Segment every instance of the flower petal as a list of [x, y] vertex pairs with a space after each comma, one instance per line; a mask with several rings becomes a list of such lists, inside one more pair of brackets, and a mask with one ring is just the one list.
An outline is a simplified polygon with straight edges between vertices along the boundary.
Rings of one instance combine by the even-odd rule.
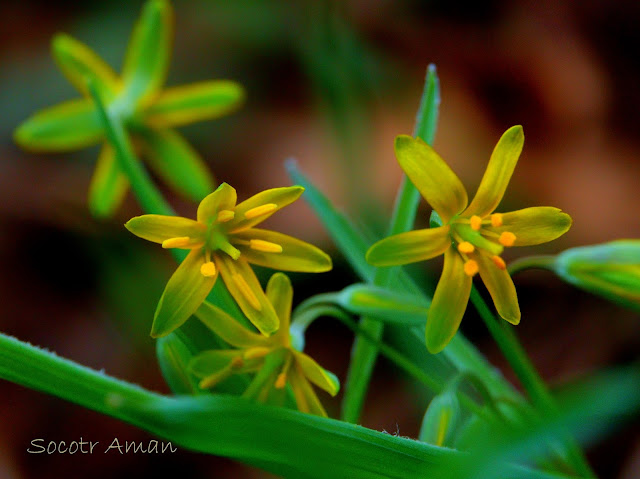
[[173, 33], [173, 13], [170, 3], [166, 0], [150, 0], [145, 6], [131, 36], [124, 64], [122, 76], [124, 84], [124, 96], [127, 102], [138, 104], [143, 103], [157, 93], [166, 79], [170, 56]]
[[483, 217], [494, 211], [501, 201], [516, 165], [524, 143], [524, 136], [522, 126], [516, 125], [507, 130], [502, 136], [495, 147], [475, 197], [465, 212], [465, 216], [477, 215]]
[[252, 400], [268, 397], [269, 390], [273, 388], [277, 377], [280, 373], [280, 369], [289, 353], [286, 348], [279, 348], [270, 353], [266, 356], [260, 369], [256, 375], [242, 395], [242, 397]]
[[184, 138], [183, 136], [172, 130], [166, 129], [158, 129], [144, 128], [137, 131], [139, 139], [140, 138], [150, 166], [171, 187], [194, 201], [200, 201], [214, 190], [215, 184], [207, 166], [199, 155]]
[[482, 279], [494, 302], [497, 312], [502, 318], [515, 325], [519, 324], [521, 316], [516, 290], [512, 280], [507, 270], [498, 268], [490, 258], [484, 255], [481, 254], [473, 256], [479, 263], [479, 272]]
[[183, 237], [188, 237], [194, 239], [198, 239], [203, 238], [207, 228], [203, 224], [187, 218], [173, 216], [155, 215], [141, 215], [133, 218], [126, 223], [125, 227], [136, 236], [157, 243], [162, 243], [167, 239]]
[[121, 83], [115, 72], [91, 49], [83, 43], [66, 34], [58, 34], [53, 38], [52, 47], [52, 53], [55, 60], [64, 75], [74, 86], [80, 92], [85, 96], [90, 96], [86, 86], [87, 78], [91, 78], [95, 83], [102, 97], [110, 100], [116, 95]]
[[71, 151], [95, 144], [103, 137], [103, 128], [93, 103], [87, 99], [78, 99], [59, 104], [42, 110], [33, 115], [20, 125], [14, 132], [14, 140], [22, 147], [30, 151]]
[[216, 81], [209, 81], [183, 86], [165, 89], [145, 112], [145, 123], [157, 127], [170, 127], [182, 125], [204, 120], [217, 118], [233, 111], [238, 108], [244, 99], [245, 93], [242, 86], [232, 81], [218, 80]]
[[463, 211], [468, 201], [466, 190], [456, 175], [438, 154], [420, 138], [415, 138], [405, 135], [401, 135], [395, 138], [395, 151], [398, 162], [406, 174], [432, 208], [436, 210], [446, 224], [451, 217]]
[[204, 198], [199, 204], [197, 212], [197, 217], [198, 221], [207, 224], [211, 219], [215, 218], [218, 212], [224, 210], [233, 210], [237, 200], [236, 190], [226, 183], [221, 183], [215, 191]]
[[499, 233], [506, 231], [514, 233], [516, 237], [514, 246], [522, 246], [535, 245], [551, 241], [559, 237], [568, 231], [572, 224], [572, 220], [570, 216], [557, 208], [551, 207], [532, 207], [501, 214], [502, 220], [502, 226], [491, 229]]
[[[282, 208], [292, 203], [298, 199], [305, 189], [300, 186], [294, 186], [290, 187], [285, 187], [269, 189], [261, 192], [236, 205], [234, 220], [231, 222], [229, 232], [234, 233], [250, 228], [263, 221]], [[271, 209], [263, 214], [248, 218], [244, 215], [249, 211], [266, 205], [276, 205]]]
[[311, 385], [305, 377], [303, 372], [298, 364], [295, 365], [295, 370], [290, 373], [290, 381], [298, 409], [300, 411], [324, 417], [328, 416]]
[[367, 262], [378, 267], [400, 265], [431, 259], [444, 253], [451, 245], [451, 240], [449, 234], [451, 228], [447, 225], [440, 227], [411, 231], [391, 236], [377, 242], [367, 251], [366, 258]]
[[279, 326], [279, 320], [273, 307], [267, 298], [254, 272], [245, 260], [241, 256], [238, 260], [234, 260], [227, 255], [222, 253], [214, 255], [216, 265], [227, 288], [247, 318], [265, 335], [269, 335], [277, 330]]
[[204, 261], [204, 256], [201, 249], [193, 249], [186, 257], [172, 276], [167, 284], [158, 304], [155, 314], [151, 332], [152, 337], [160, 337], [168, 334], [183, 324], [200, 306], [211, 290], [217, 278], [217, 274], [213, 276], [205, 276], [201, 273], [200, 268]]
[[125, 175], [121, 172], [116, 159], [113, 148], [106, 143], [102, 148], [96, 165], [89, 189], [88, 205], [90, 210], [95, 217], [110, 217], [122, 202], [127, 191], [129, 183]]
[[294, 351], [294, 355], [298, 365], [307, 379], [317, 386], [334, 396], [338, 393], [340, 386], [339, 382], [335, 376], [323, 368], [314, 360], [306, 354]]
[[[296, 238], [277, 232], [255, 228], [251, 228], [232, 235], [230, 239], [233, 245], [241, 251], [241, 255], [250, 263], [283, 271], [306, 272], [323, 272], [331, 270], [332, 266], [331, 258], [319, 248]], [[237, 242], [248, 242], [252, 240], [266, 241], [282, 247], [282, 251], [278, 253], [274, 252], [268, 252], [252, 249], [250, 245], [241, 244]]]
[[244, 327], [237, 321], [221, 309], [206, 301], [205, 300], [195, 313], [199, 320], [229, 344], [237, 348], [242, 348], [261, 347], [267, 344], [267, 338], [259, 334], [253, 332]]
[[288, 335], [289, 331], [293, 294], [291, 282], [288, 276], [282, 273], [275, 273], [269, 280], [266, 290], [266, 294], [276, 313], [280, 321], [280, 326], [279, 330]]
[[194, 375], [201, 378], [206, 377], [226, 369], [235, 357], [241, 356], [242, 351], [238, 350], [207, 350], [195, 356], [189, 364], [189, 368]]
[[456, 333], [465, 311], [471, 291], [472, 279], [464, 273], [464, 260], [452, 246], [445, 253], [443, 270], [439, 281], [427, 316], [426, 333], [426, 345], [428, 350], [434, 354], [444, 349]]

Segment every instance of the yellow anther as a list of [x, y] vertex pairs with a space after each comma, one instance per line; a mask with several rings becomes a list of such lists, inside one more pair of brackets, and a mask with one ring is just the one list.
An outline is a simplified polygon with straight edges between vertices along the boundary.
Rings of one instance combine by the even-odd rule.
[[491, 222], [492, 226], [497, 227], [498, 227], [502, 226], [503, 222], [503, 218], [501, 213], [495, 213], [491, 215]]
[[283, 250], [282, 246], [278, 244], [262, 240], [256, 239], [250, 239], [250, 248], [254, 250], [269, 253], [281, 253]]
[[232, 278], [241, 293], [253, 308], [258, 311], [261, 311], [261, 305], [258, 299], [255, 295], [246, 281], [244, 277], [239, 274], [233, 274]]
[[245, 212], [245, 219], [252, 219], [262, 215], [264, 215], [272, 212], [278, 208], [277, 204], [270, 203], [266, 204], [250, 209]]
[[222, 210], [218, 212], [217, 219], [218, 222], [223, 223], [227, 222], [235, 218], [235, 212], [230, 210]]
[[516, 239], [516, 235], [515, 234], [511, 232], [505, 231], [506, 232], [502, 232], [499, 238], [499, 243], [503, 245], [503, 246], [510, 247], [514, 245]]
[[190, 237], [175, 237], [166, 240], [162, 242], [162, 247], [166, 249], [169, 248], [184, 248], [190, 244]]
[[468, 276], [472, 277], [476, 274], [478, 273], [479, 269], [478, 263], [474, 260], [469, 260], [464, 263], [464, 273]]
[[279, 374], [276, 380], [274, 385], [276, 389], [282, 389], [285, 387], [286, 383], [287, 376], [284, 372]]
[[496, 255], [492, 257], [492, 260], [497, 267], [502, 270], [505, 270], [506, 268], [506, 264], [503, 259], [499, 256]]
[[201, 265], [200, 271], [203, 276], [208, 277], [213, 277], [216, 275], [217, 271], [215, 264], [213, 262], [209, 261]]
[[481, 229], [482, 222], [482, 218], [476, 215], [473, 215], [470, 219], [470, 225], [473, 230], [478, 231]]
[[242, 357], [247, 360], [261, 358], [267, 355], [270, 351], [272, 350], [266, 347], [256, 347], [246, 350]]
[[231, 362], [231, 368], [234, 369], [238, 369], [244, 366], [244, 360], [242, 357], [238, 356], [237, 355]]
[[467, 254], [473, 253], [475, 249], [474, 245], [469, 242], [465, 241], [463, 241], [458, 244], [457, 248], [460, 253]]

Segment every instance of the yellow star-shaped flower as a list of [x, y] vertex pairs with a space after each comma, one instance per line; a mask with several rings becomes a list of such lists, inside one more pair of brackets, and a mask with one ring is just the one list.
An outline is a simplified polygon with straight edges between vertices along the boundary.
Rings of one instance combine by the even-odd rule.
[[293, 292], [289, 278], [281, 273], [276, 273], [270, 278], [266, 291], [266, 295], [280, 319], [280, 328], [278, 332], [268, 337], [249, 331], [220, 309], [205, 301], [195, 314], [199, 319], [234, 349], [205, 351], [194, 358], [190, 365], [192, 372], [201, 379], [200, 387], [204, 389], [212, 388], [223, 380], [234, 374], [257, 373], [242, 396], [261, 402], [280, 402], [286, 385], [290, 385], [296, 401], [297, 407], [300, 411], [323, 416], [327, 415], [310, 384], [314, 384], [335, 397], [339, 389], [339, 382], [335, 376], [321, 367], [309, 356], [295, 349], [292, 345], [289, 330]]
[[456, 333], [469, 299], [473, 275], [479, 273], [488, 290], [501, 317], [513, 324], [518, 324], [521, 316], [515, 288], [501, 255], [505, 247], [535, 245], [556, 239], [569, 229], [572, 221], [570, 216], [553, 207], [534, 207], [507, 213], [494, 213], [503, 197], [523, 146], [524, 136], [521, 126], [514, 126], [504, 133], [495, 148], [475, 197], [469, 205], [467, 193], [458, 177], [431, 147], [421, 140], [402, 135], [396, 138], [395, 151], [399, 164], [416, 187], [442, 220], [442, 226], [399, 234], [382, 240], [373, 245], [367, 253], [367, 261], [376, 266], [400, 265], [429, 259], [444, 253], [444, 268], [428, 313], [426, 329], [426, 345], [430, 352], [436, 353], [442, 350]]
[[332, 266], [331, 258], [316, 247], [287, 235], [254, 227], [283, 207], [297, 200], [305, 189], [299, 186], [276, 188], [264, 191], [238, 204], [236, 190], [224, 182], [212, 193], [202, 200], [197, 211], [197, 221], [181, 217], [155, 215], [146, 215], [135, 217], [125, 224], [126, 228], [134, 234], [144, 239], [162, 244], [163, 248], [178, 248], [191, 250], [169, 281], [156, 309], [151, 335], [155, 337], [164, 336], [181, 325], [197, 310], [211, 290], [219, 273], [230, 292], [244, 313], [262, 333], [269, 334], [278, 329], [279, 320], [271, 304], [267, 299], [249, 263], [281, 270], [303, 272], [322, 272], [330, 270]]
[[[95, 105], [87, 89], [87, 79], [93, 80], [111, 115], [119, 119], [132, 137], [136, 150], [146, 158], [148, 165], [172, 187], [195, 201], [199, 201], [215, 188], [214, 180], [199, 155], [173, 127], [221, 116], [237, 108], [244, 98], [242, 86], [230, 81], [209, 81], [161, 90], [167, 75], [173, 35], [173, 17], [170, 3], [165, 0], [150, 0], [145, 6], [131, 37], [120, 77], [99, 57], [89, 47], [65, 34], [56, 35], [52, 43], [53, 56], [64, 75], [83, 96], [40, 111], [28, 119], [15, 130], [14, 137], [19, 146], [32, 151], [71, 151], [104, 142], [105, 133]], [[89, 191], [89, 207], [96, 216], [108, 216], [120, 205], [128, 186], [128, 181], [118, 166], [113, 149], [105, 142], [100, 153]]]

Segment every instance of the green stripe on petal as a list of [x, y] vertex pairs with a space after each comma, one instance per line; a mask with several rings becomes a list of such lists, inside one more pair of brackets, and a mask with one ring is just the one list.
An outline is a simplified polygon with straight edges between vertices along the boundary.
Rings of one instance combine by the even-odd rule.
[[197, 240], [204, 239], [204, 235], [206, 231], [206, 227], [202, 224], [190, 219], [181, 217], [158, 215], [143, 215], [132, 218], [124, 225], [130, 232], [139, 237], [157, 243], [162, 243], [166, 240], [171, 238], [188, 237]]
[[502, 136], [495, 147], [475, 197], [465, 212], [465, 216], [477, 215], [483, 217], [494, 211], [501, 201], [515, 168], [524, 144], [524, 136], [522, 126], [518, 125], [507, 130]]
[[277, 330], [280, 322], [273, 307], [267, 298], [255, 274], [247, 262], [241, 257], [237, 260], [232, 259], [224, 253], [214, 255], [216, 265], [227, 288], [247, 318], [265, 335], [269, 335]]
[[[304, 191], [304, 188], [300, 186], [294, 186], [290, 187], [284, 187], [269, 189], [259, 193], [238, 204], [235, 210], [235, 217], [230, 226], [229, 232], [233, 233], [250, 228], [263, 221], [282, 208], [292, 203], [298, 199]], [[249, 211], [262, 206], [272, 204], [276, 205], [273, 209], [264, 214], [251, 218], [246, 218], [245, 214]]]
[[458, 329], [467, 306], [473, 279], [464, 273], [464, 261], [454, 248], [449, 248], [445, 253], [443, 270], [439, 281], [427, 316], [426, 333], [426, 345], [428, 350], [434, 354], [444, 349], [454, 336]]
[[189, 368], [192, 373], [198, 377], [203, 378], [219, 372], [227, 368], [233, 359], [241, 355], [243, 351], [235, 350], [209, 350], [197, 355], [189, 364]]
[[103, 128], [93, 103], [85, 98], [65, 102], [49, 108], [44, 109], [33, 115], [20, 125], [14, 132], [14, 139], [18, 145], [30, 151], [70, 151], [83, 148], [98, 143], [103, 136]]
[[398, 162], [406, 174], [432, 208], [437, 211], [446, 224], [455, 215], [463, 211], [467, 205], [468, 199], [466, 191], [460, 180], [440, 156], [420, 138], [415, 138], [405, 135], [401, 135], [395, 138], [395, 151]]
[[242, 395], [245, 398], [255, 400], [260, 397], [264, 397], [268, 396], [268, 391], [273, 387], [281, 368], [289, 353], [286, 348], [280, 348], [268, 354], [265, 358], [262, 366], [250, 384]]
[[197, 212], [197, 217], [198, 221], [207, 224], [212, 220], [216, 220], [217, 212], [224, 210], [234, 210], [237, 199], [236, 191], [233, 187], [226, 183], [221, 183], [215, 191], [204, 198], [199, 204]]
[[320, 388], [324, 390], [333, 396], [337, 394], [340, 388], [339, 382], [335, 376], [324, 369], [314, 360], [304, 353], [293, 351], [297, 363], [307, 379]]
[[124, 96], [128, 103], [140, 104], [156, 94], [166, 80], [173, 34], [173, 15], [170, 3], [165, 0], [150, 0], [146, 4], [131, 36], [123, 68]]
[[451, 246], [450, 231], [450, 225], [440, 227], [406, 232], [383, 239], [371, 246], [366, 255], [366, 261], [377, 267], [386, 266], [402, 265], [430, 259], [442, 254]]
[[158, 127], [170, 127], [182, 125], [204, 120], [218, 118], [237, 109], [245, 99], [245, 92], [241, 85], [232, 81], [220, 80], [215, 80], [177, 87], [169, 88], [163, 91], [144, 113], [144, 123]]
[[263, 336], [250, 331], [243, 326], [221, 309], [206, 301], [205, 300], [195, 313], [199, 320], [229, 344], [237, 348], [247, 348], [265, 346], [268, 340]]
[[473, 256], [479, 263], [479, 273], [484, 283], [492, 298], [498, 314], [504, 319], [512, 324], [517, 325], [520, 321], [521, 317], [516, 290], [512, 280], [507, 270], [498, 268], [489, 257], [481, 254]]
[[[283, 271], [306, 272], [325, 272], [332, 269], [332, 260], [328, 255], [318, 248], [299, 239], [277, 232], [255, 228], [233, 234], [230, 239], [233, 245], [241, 251], [241, 255], [250, 263]], [[256, 250], [245, 244], [239, 244], [238, 240], [246, 243], [252, 240], [258, 240], [276, 244], [282, 247], [282, 253], [267, 252]]]
[[201, 274], [200, 268], [204, 261], [204, 254], [199, 248], [190, 252], [174, 273], [167, 284], [158, 304], [155, 314], [151, 332], [151, 336], [155, 338], [165, 336], [183, 324], [201, 305], [211, 290], [218, 276], [205, 276]]
[[91, 49], [83, 43], [66, 34], [58, 34], [52, 40], [52, 53], [55, 60], [64, 75], [74, 86], [79, 92], [88, 97], [89, 93], [87, 89], [87, 78], [91, 78], [95, 83], [102, 97], [111, 100], [116, 94], [121, 84], [119, 79], [111, 67], [107, 64]]
[[110, 145], [106, 144], [102, 147], [94, 172], [89, 189], [88, 201], [89, 209], [94, 216], [99, 218], [111, 216], [120, 205], [124, 198], [128, 188], [129, 183], [126, 177], [119, 167], [113, 149]]
[[199, 202], [214, 190], [215, 186], [214, 179], [210, 173], [208, 168], [200, 156], [186, 140], [183, 136], [173, 130], [144, 128], [136, 132], [142, 141], [149, 165], [163, 180], [175, 190], [192, 200]]
[[561, 236], [569, 230], [572, 224], [572, 220], [570, 216], [557, 208], [551, 207], [532, 207], [502, 214], [502, 226], [491, 229], [497, 232], [509, 231], [515, 234], [516, 238], [514, 246], [522, 246], [535, 245], [551, 241]]
[[267, 297], [273, 306], [276, 313], [280, 321], [280, 331], [287, 335], [289, 334], [290, 320], [293, 296], [293, 291], [291, 282], [288, 276], [282, 273], [275, 273], [269, 280], [267, 285], [266, 292]]
[[295, 365], [295, 370], [290, 373], [290, 383], [292, 387], [298, 408], [300, 411], [324, 417], [327, 417], [327, 413], [318, 398], [309, 381], [305, 378], [304, 373], [297, 363]]

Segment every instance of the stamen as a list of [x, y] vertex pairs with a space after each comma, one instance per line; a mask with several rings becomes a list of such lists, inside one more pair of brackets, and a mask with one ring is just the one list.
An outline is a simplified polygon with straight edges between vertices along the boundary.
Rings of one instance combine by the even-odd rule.
[[469, 254], [474, 252], [475, 248], [473, 244], [467, 241], [463, 241], [458, 244], [457, 248], [459, 252], [465, 254]]
[[282, 389], [285, 387], [286, 383], [287, 375], [283, 372], [278, 375], [277, 380], [276, 380], [274, 385], [276, 389]]
[[234, 282], [239, 289], [241, 293], [254, 309], [261, 312], [261, 305], [258, 299], [253, 292], [243, 276], [237, 273], [232, 275], [232, 278]]
[[495, 213], [491, 215], [491, 222], [492, 226], [497, 227], [498, 227], [502, 226], [503, 222], [503, 218], [501, 213]]
[[476, 274], [478, 273], [479, 269], [478, 263], [474, 260], [469, 260], [464, 263], [464, 273], [468, 276], [472, 277]]
[[171, 248], [182, 248], [188, 246], [190, 242], [190, 237], [175, 237], [166, 240], [162, 242], [162, 247], [166, 249]]
[[220, 212], [219, 210], [217, 217], [217, 221], [220, 223], [224, 223], [234, 219], [235, 215], [235, 212], [230, 210], [221, 210]]
[[215, 264], [213, 262], [209, 261], [202, 264], [200, 270], [201, 274], [206, 277], [213, 277], [216, 275], [217, 271]]
[[482, 218], [476, 215], [473, 215], [470, 219], [470, 225], [473, 230], [478, 231], [481, 229], [482, 223]]
[[237, 355], [231, 362], [231, 368], [234, 369], [238, 369], [244, 366], [244, 360], [242, 357], [238, 356]]
[[492, 260], [497, 267], [502, 270], [505, 270], [506, 268], [506, 264], [503, 259], [499, 256], [496, 255], [492, 257]]
[[248, 360], [251, 359], [257, 359], [265, 356], [272, 350], [266, 347], [255, 347], [253, 348], [247, 349], [243, 355], [243, 358]]
[[250, 239], [250, 248], [254, 250], [269, 253], [281, 253], [283, 250], [282, 246], [278, 244], [262, 240], [256, 239]]
[[515, 234], [511, 232], [505, 231], [506, 232], [502, 232], [499, 238], [499, 241], [503, 246], [510, 247], [514, 245], [516, 239], [516, 235]]
[[245, 212], [245, 219], [252, 219], [257, 217], [263, 215], [267, 214], [277, 209], [278, 208], [277, 204], [269, 203], [251, 209]]

